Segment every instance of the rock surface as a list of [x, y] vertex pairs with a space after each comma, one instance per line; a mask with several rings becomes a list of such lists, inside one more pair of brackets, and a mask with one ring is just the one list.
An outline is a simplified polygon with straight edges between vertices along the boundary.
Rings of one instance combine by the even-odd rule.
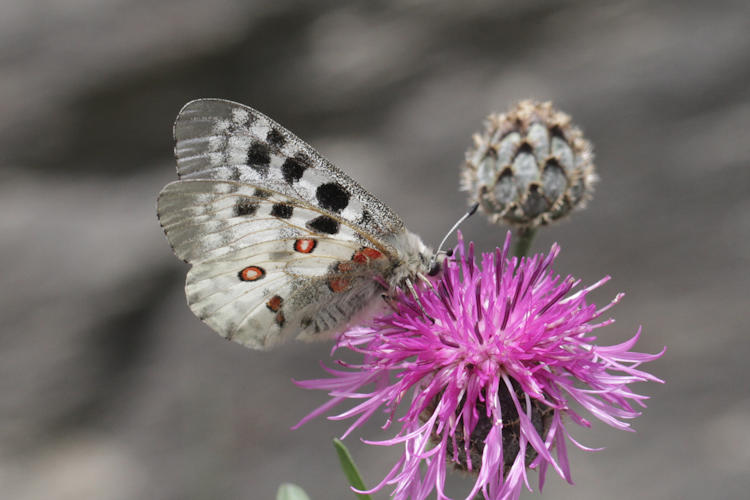
[[[329, 440], [346, 429], [342, 423], [319, 420], [293, 432], [288, 428], [325, 398], [296, 387], [289, 380], [316, 377], [329, 345], [288, 345], [270, 353], [252, 352], [214, 336], [185, 306], [182, 284], [186, 267], [173, 257], [155, 218], [155, 194], [175, 177], [170, 128], [180, 105], [196, 97], [223, 97], [253, 105], [300, 135], [399, 213], [427, 242], [437, 242], [466, 206], [458, 188], [458, 166], [484, 116], [523, 98], [551, 99], [582, 128], [595, 147], [600, 182], [588, 210], [540, 234], [537, 250], [559, 240], [563, 250], [556, 269], [592, 282], [609, 273], [614, 279], [596, 298], [601, 303], [621, 290], [629, 294], [613, 312], [619, 323], [600, 331], [602, 343], [620, 342], [643, 324], [642, 351], [670, 350], [651, 369], [669, 383], [639, 388], [653, 397], [631, 435], [598, 427], [573, 434], [586, 445], [608, 447], [595, 455], [572, 452], [574, 487], [551, 477], [543, 495], [549, 498], [743, 498], [750, 487], [747, 418], [750, 411], [746, 309], [750, 258], [749, 30], [750, 6], [747, 1], [693, 2], [535, 1], [515, 2], [385, 1], [359, 7], [347, 2], [150, 1], [138, 0], [27, 2], [3, 2], [0, 30], [0, 255], [3, 265], [0, 283], [0, 486], [6, 499], [110, 499], [273, 498], [280, 482], [296, 481], [314, 498], [349, 498]], [[349, 444], [371, 484], [385, 473], [395, 453], [358, 445], [355, 435]], [[502, 241], [504, 233], [475, 216], [462, 230], [485, 251]], [[465, 479], [450, 477], [452, 496], [466, 491]], [[374, 421], [364, 435], [384, 438]]]

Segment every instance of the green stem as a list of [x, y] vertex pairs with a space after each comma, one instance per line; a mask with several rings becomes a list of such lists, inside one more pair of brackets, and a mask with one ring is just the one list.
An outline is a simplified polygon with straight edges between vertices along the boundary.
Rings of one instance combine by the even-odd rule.
[[514, 233], [514, 242], [512, 254], [517, 257], [522, 257], [527, 256], [537, 230], [535, 227], [522, 226], [517, 228]]

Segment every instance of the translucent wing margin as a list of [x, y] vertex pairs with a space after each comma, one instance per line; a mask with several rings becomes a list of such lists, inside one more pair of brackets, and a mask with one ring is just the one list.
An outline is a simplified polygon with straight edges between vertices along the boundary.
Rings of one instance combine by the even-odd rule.
[[250, 107], [222, 99], [200, 99], [188, 103], [181, 110], [174, 125], [175, 147], [179, 179], [202, 179], [236, 181], [272, 189], [291, 198], [308, 201], [317, 205], [322, 211], [334, 213], [354, 225], [381, 239], [404, 231], [404, 223], [395, 213], [325, 159], [311, 147], [276, 122]]

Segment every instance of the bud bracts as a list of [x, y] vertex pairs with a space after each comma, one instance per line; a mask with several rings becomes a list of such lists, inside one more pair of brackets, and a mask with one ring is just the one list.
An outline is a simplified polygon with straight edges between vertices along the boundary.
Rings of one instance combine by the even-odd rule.
[[538, 226], [561, 218], [590, 198], [596, 178], [591, 145], [584, 139], [580, 130], [572, 124], [569, 116], [553, 108], [550, 102], [541, 103], [524, 99], [507, 113], [489, 115], [483, 133], [474, 135], [474, 146], [467, 151], [466, 160], [462, 167], [462, 189], [470, 193], [470, 203], [479, 202], [481, 210], [489, 216], [493, 222], [502, 222], [515, 226]]

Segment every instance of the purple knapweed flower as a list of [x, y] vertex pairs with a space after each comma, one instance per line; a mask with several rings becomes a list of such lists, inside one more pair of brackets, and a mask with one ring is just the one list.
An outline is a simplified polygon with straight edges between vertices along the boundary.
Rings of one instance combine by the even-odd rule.
[[[595, 322], [608, 309], [620, 300], [622, 293], [600, 310], [587, 302], [587, 293], [605, 283], [609, 277], [573, 293], [580, 280], [554, 275], [550, 268], [560, 249], [555, 243], [549, 253], [521, 259], [508, 258], [509, 234], [502, 249], [482, 255], [481, 266], [475, 264], [473, 243], [465, 254], [461, 236], [454, 256], [445, 259], [443, 276], [431, 286], [418, 287], [419, 305], [409, 293], [399, 293], [392, 305], [394, 313], [376, 318], [370, 326], [352, 328], [341, 336], [334, 350], [344, 348], [363, 354], [362, 364], [339, 363], [344, 370], [325, 368], [332, 378], [296, 382], [304, 388], [328, 390], [332, 399], [304, 418], [297, 426], [350, 398], [359, 404], [329, 419], [355, 419], [343, 438], [382, 408], [389, 414], [384, 429], [396, 422], [402, 426], [393, 438], [368, 444], [405, 446], [400, 459], [373, 492], [394, 483], [393, 498], [423, 500], [436, 488], [439, 499], [448, 499], [443, 490], [448, 466], [474, 474], [474, 484], [466, 499], [473, 499], [479, 493], [489, 500], [518, 498], [523, 485], [530, 488], [526, 468], [538, 469], [540, 490], [549, 466], [571, 483], [565, 438], [584, 450], [590, 450], [572, 439], [565, 425], [568, 420], [587, 428], [591, 423], [570, 406], [571, 401], [612, 427], [629, 430], [626, 420], [639, 416], [632, 403], [642, 406], [646, 397], [633, 392], [627, 384], [661, 380], [637, 367], [662, 355], [630, 352], [641, 332], [622, 344], [602, 347], [594, 344], [593, 330], [613, 323], [613, 318]], [[406, 413], [398, 419], [394, 415], [400, 405], [406, 406]]]

